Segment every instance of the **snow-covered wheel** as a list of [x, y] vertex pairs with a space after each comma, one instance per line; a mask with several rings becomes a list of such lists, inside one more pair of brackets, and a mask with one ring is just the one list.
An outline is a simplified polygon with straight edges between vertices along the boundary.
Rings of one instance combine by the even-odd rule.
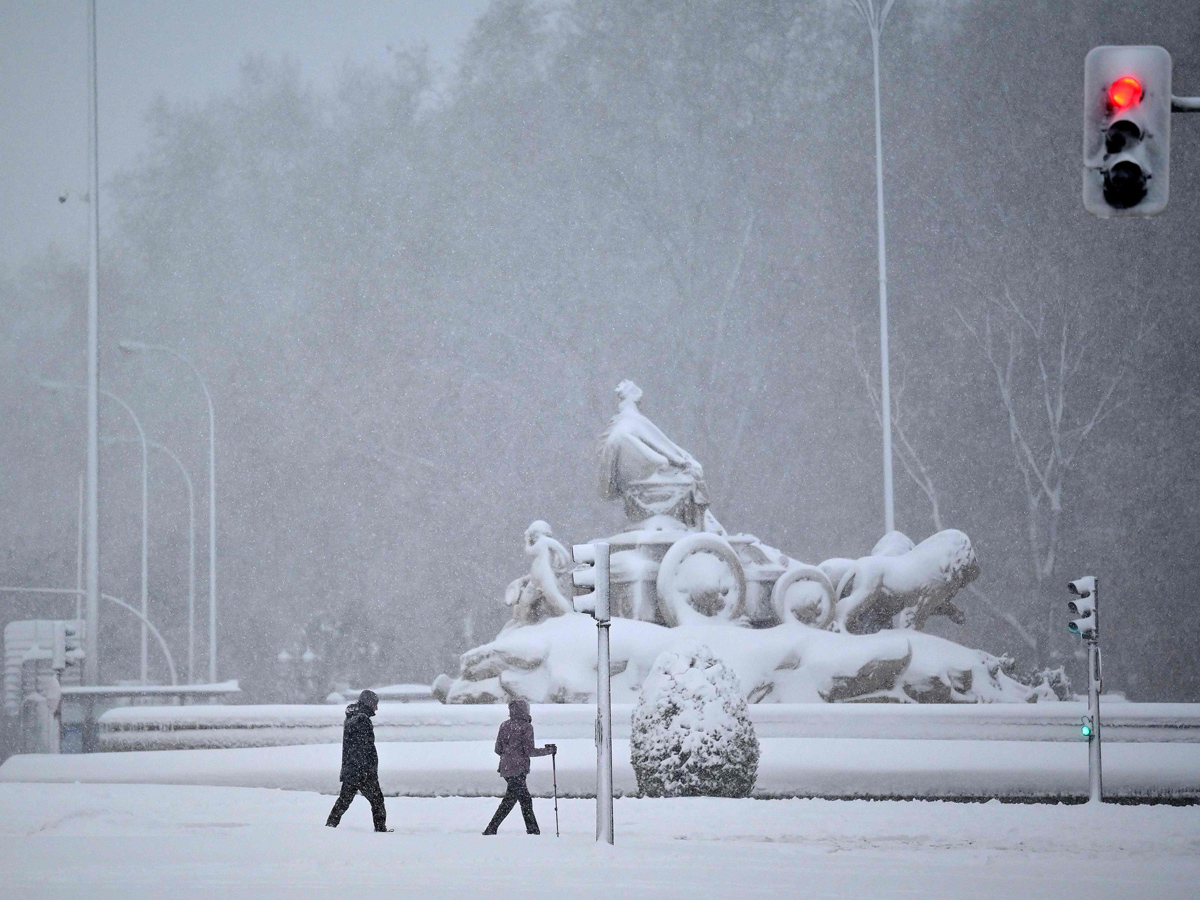
[[677, 541], [669, 548], [660, 565], [656, 583], [659, 611], [665, 623], [670, 626], [710, 620], [730, 621], [742, 613], [746, 592], [746, 581], [743, 567], [731, 545], [720, 536], [709, 533], [693, 533]]
[[834, 588], [829, 578], [821, 569], [809, 565], [793, 563], [777, 580], [772, 590], [772, 604], [778, 618], [785, 623], [794, 619], [817, 628], [825, 628], [834, 613]]

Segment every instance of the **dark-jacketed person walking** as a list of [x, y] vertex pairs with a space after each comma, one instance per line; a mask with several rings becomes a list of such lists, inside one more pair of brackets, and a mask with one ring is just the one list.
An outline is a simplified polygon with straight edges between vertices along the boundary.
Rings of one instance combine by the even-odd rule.
[[370, 803], [375, 832], [386, 832], [386, 808], [378, 777], [378, 758], [371, 719], [378, 709], [378, 696], [370, 690], [363, 690], [358, 701], [347, 706], [344, 728], [341, 774], [342, 789], [325, 824], [330, 827], [337, 827], [356, 794], [361, 793]]
[[501, 757], [498, 769], [499, 773], [507, 781], [507, 789], [494, 816], [482, 834], [495, 835], [499, 826], [519, 801], [528, 835], [541, 833], [534, 813], [532, 799], [527, 787], [526, 778], [530, 770], [530, 757], [556, 754], [556, 744], [547, 744], [541, 749], [536, 748], [531, 717], [528, 703], [523, 700], [514, 700], [509, 703], [510, 718], [500, 725], [494, 752]]

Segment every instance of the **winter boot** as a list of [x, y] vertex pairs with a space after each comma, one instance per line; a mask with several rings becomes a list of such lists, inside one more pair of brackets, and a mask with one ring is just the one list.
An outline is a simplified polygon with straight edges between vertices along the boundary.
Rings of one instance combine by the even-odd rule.
[[523, 798], [521, 802], [522, 813], [527, 834], [534, 835], [540, 835], [540, 829], [534, 813], [532, 799], [527, 798]]

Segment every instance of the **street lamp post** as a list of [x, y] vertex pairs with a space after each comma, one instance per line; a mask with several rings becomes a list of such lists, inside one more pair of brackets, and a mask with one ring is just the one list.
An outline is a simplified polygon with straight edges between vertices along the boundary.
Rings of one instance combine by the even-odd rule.
[[[189, 572], [188, 595], [188, 650], [187, 661], [188, 683], [195, 684], [195, 512], [193, 483], [188, 472], [177, 455], [166, 446], [149, 438], [146, 442], [150, 448], [160, 451], [166, 455], [174, 462], [184, 481], [187, 493], [189, 517], [189, 547], [188, 566]], [[122, 443], [134, 443], [133, 438], [107, 437], [101, 438], [105, 444]]]
[[79, 481], [79, 495], [77, 525], [77, 574], [76, 585], [77, 589], [75, 619], [83, 619], [83, 606], [86, 593], [84, 586], [84, 546], [85, 536], [84, 532], [85, 512], [85, 480], [84, 475], [81, 471]]
[[[148, 446], [145, 433], [137, 416], [129, 405], [118, 396], [104, 389], [99, 389], [100, 394], [117, 403], [129, 414], [139, 435], [142, 453], [141, 482], [142, 522], [141, 545], [141, 614], [142, 622], [140, 654], [140, 671], [142, 684], [148, 683], [148, 645], [149, 633], [147, 628], [148, 602], [148, 545], [147, 541], [148, 519]], [[44, 381], [39, 384], [44, 388], [54, 392], [86, 389], [79, 386], [55, 381]], [[88, 540], [92, 541], [92, 535], [89, 531]], [[89, 609], [89, 627], [92, 620]], [[85, 641], [90, 642], [90, 638], [85, 636]]]
[[883, 0], [882, 6], [877, 8], [874, 0], [848, 0], [868, 25], [872, 42], [876, 163], [878, 268], [880, 320], [881, 384], [881, 407], [882, 419], [885, 533], [895, 529], [891, 430], [886, 253], [883, 183], [879, 57], [881, 35], [889, 13], [895, 0]]
[[201, 372], [184, 354], [170, 347], [129, 340], [120, 341], [119, 348], [126, 353], [155, 351], [167, 354], [181, 361], [192, 371], [200, 385], [206, 401], [209, 420], [209, 683], [217, 683], [217, 646], [216, 623], [217, 610], [216, 587], [216, 505], [215, 474], [215, 418], [211, 396]]
[[96, 2], [91, 0], [89, 7], [88, 75], [89, 79], [89, 270], [88, 285], [86, 371], [87, 401], [86, 471], [86, 605], [87, 627], [85, 637], [84, 684], [99, 685], [98, 616], [100, 598], [99, 521], [99, 357], [98, 344], [99, 322], [99, 200]]

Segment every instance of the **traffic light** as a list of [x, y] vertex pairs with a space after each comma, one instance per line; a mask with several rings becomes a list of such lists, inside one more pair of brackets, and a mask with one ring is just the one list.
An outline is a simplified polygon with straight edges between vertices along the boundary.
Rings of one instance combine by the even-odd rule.
[[67, 666], [76, 664], [84, 658], [83, 639], [82, 641], [83, 623], [78, 620], [57, 620], [52, 623], [54, 637], [51, 658], [51, 668], [61, 673]]
[[1168, 202], [1172, 63], [1169, 52], [1158, 46], [1101, 46], [1092, 49], [1085, 59], [1083, 175], [1083, 198], [1086, 211], [1100, 217], [1155, 215], [1163, 210]]
[[1087, 576], [1068, 583], [1068, 588], [1077, 598], [1068, 602], [1068, 610], [1078, 617], [1068, 624], [1068, 630], [1087, 641], [1094, 641], [1098, 639], [1098, 621], [1096, 613], [1096, 580], [1094, 576]]
[[68, 665], [76, 664], [85, 658], [85, 651], [83, 638], [85, 623], [81, 620], [64, 621], [63, 634], [64, 655]]
[[1093, 722], [1091, 716], [1086, 715], [1081, 718], [1081, 724], [1080, 728], [1082, 737], [1091, 738], [1094, 732], [1093, 729]]
[[609, 544], [601, 540], [587, 544], [573, 545], [572, 554], [577, 567], [572, 572], [572, 581], [578, 592], [573, 600], [576, 611], [588, 613], [599, 621], [607, 621], [609, 617]]

